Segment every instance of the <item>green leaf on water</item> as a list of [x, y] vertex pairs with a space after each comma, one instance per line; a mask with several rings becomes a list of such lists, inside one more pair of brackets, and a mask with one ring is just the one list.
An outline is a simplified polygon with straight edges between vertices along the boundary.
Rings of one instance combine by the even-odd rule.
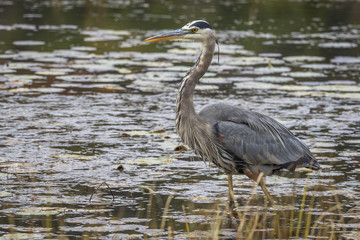
[[338, 84], [334, 85], [327, 85], [315, 86], [314, 88], [317, 90], [324, 91], [328, 91], [351, 92], [360, 92], [360, 86], [354, 85], [345, 85]]
[[9, 234], [5, 234], [0, 237], [0, 240], [4, 239], [19, 240], [35, 239], [39, 238], [43, 238], [44, 236], [44, 234], [32, 233], [7, 233]]
[[262, 64], [268, 64], [268, 59], [264, 57], [261, 57], [252, 56], [248, 57], [240, 57], [234, 58], [224, 59], [225, 64], [243, 66], [248, 66]]
[[337, 66], [333, 64], [305, 64], [300, 66], [302, 68], [306, 68], [319, 70], [328, 69], [333, 69]]
[[59, 71], [55, 69], [56, 70], [49, 71], [51, 70], [45, 71], [38, 71], [34, 73], [38, 75], [51, 76], [59, 76], [64, 75], [68, 72], [63, 71]]
[[82, 155], [74, 154], [66, 154], [62, 155], [54, 155], [51, 157], [63, 159], [77, 160], [86, 161], [91, 160], [95, 157], [91, 156]]
[[357, 47], [357, 44], [353, 43], [345, 42], [327, 42], [325, 43], [320, 43], [318, 46], [321, 48], [353, 48]]
[[174, 159], [175, 158], [168, 156], [170, 155], [163, 155], [165, 156], [155, 157], [145, 157], [137, 158], [133, 160], [128, 160], [127, 163], [129, 164], [133, 164], [142, 166], [155, 165], [162, 165], [171, 164]]
[[325, 60], [325, 58], [324, 57], [316, 56], [287, 56], [289, 57], [284, 57], [283, 59], [288, 62], [294, 63], [295, 62], [320, 62]]
[[16, 215], [28, 216], [49, 215], [54, 215], [58, 214], [67, 210], [67, 208], [43, 207], [32, 207], [28, 208], [24, 208], [17, 212], [16, 211]]
[[217, 90], [220, 88], [216, 85], [196, 85], [195, 90], [202, 91], [206, 91]]
[[21, 40], [19, 41], [15, 41], [14, 40], [13, 45], [20, 46], [35, 46], [44, 45], [45, 43], [44, 41], [40, 41], [28, 40]]
[[295, 78], [315, 78], [326, 77], [326, 75], [322, 73], [309, 71], [305, 71], [303, 72], [294, 72], [282, 73], [283, 76], [287, 76]]
[[0, 191], [0, 197], [3, 197], [12, 196], [12, 193], [4, 191]]

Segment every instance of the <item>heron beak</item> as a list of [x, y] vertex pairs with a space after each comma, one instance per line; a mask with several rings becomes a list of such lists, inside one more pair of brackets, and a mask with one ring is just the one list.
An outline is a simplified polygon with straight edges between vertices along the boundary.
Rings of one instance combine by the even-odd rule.
[[163, 34], [158, 35], [145, 39], [145, 42], [155, 42], [169, 40], [176, 40], [187, 34], [191, 32], [187, 29], [185, 29], [181, 28], [181, 29], [174, 30]]

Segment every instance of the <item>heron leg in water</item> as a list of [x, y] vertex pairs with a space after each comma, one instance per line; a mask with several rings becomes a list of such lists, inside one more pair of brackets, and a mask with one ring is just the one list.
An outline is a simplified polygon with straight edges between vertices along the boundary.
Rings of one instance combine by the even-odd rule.
[[232, 207], [234, 206], [234, 202], [236, 201], [234, 194], [233, 187], [232, 174], [227, 174], [228, 180], [229, 194], [229, 198], [230, 206]]
[[268, 191], [266, 187], [265, 180], [265, 175], [264, 177], [263, 173], [254, 173], [252, 172], [248, 169], [243, 169], [244, 174], [250, 178], [251, 179], [255, 181], [262, 189], [264, 193], [270, 204], [270, 206], [273, 206], [275, 202], [274, 200]]

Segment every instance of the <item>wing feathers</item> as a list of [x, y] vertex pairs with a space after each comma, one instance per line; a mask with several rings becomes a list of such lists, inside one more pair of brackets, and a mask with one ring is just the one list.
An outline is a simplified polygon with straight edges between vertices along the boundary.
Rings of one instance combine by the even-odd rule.
[[293, 167], [300, 162], [305, 164], [313, 161], [317, 164], [312, 155], [309, 149], [284, 126], [275, 120], [265, 115], [247, 110], [223, 104], [215, 104], [204, 108], [200, 113], [200, 117], [212, 125], [216, 136], [225, 149], [234, 155], [235, 161], [244, 162], [250, 166], [256, 166], [275, 165], [279, 168], [289, 166]]

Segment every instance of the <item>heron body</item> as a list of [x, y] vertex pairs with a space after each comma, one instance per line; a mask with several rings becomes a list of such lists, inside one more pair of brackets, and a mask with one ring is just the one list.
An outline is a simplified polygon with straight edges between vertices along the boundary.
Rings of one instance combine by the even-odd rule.
[[202, 42], [202, 51], [195, 64], [182, 80], [178, 93], [176, 103], [176, 129], [183, 142], [192, 148], [197, 155], [223, 169], [228, 175], [230, 197], [234, 198], [232, 187], [232, 174], [244, 174], [259, 183], [271, 204], [273, 200], [265, 187], [264, 177], [282, 169], [294, 170], [298, 165], [313, 169], [319, 169], [320, 167], [307, 146], [290, 132], [287, 128], [277, 121], [265, 115], [241, 108], [220, 103], [208, 105], [197, 114], [194, 108], [193, 97], [196, 84], [206, 72], [213, 58], [216, 42], [217, 42], [215, 32], [205, 20], [198, 20], [189, 23], [180, 29], [146, 39], [147, 42], [151, 42], [167, 40], [190, 40]]

